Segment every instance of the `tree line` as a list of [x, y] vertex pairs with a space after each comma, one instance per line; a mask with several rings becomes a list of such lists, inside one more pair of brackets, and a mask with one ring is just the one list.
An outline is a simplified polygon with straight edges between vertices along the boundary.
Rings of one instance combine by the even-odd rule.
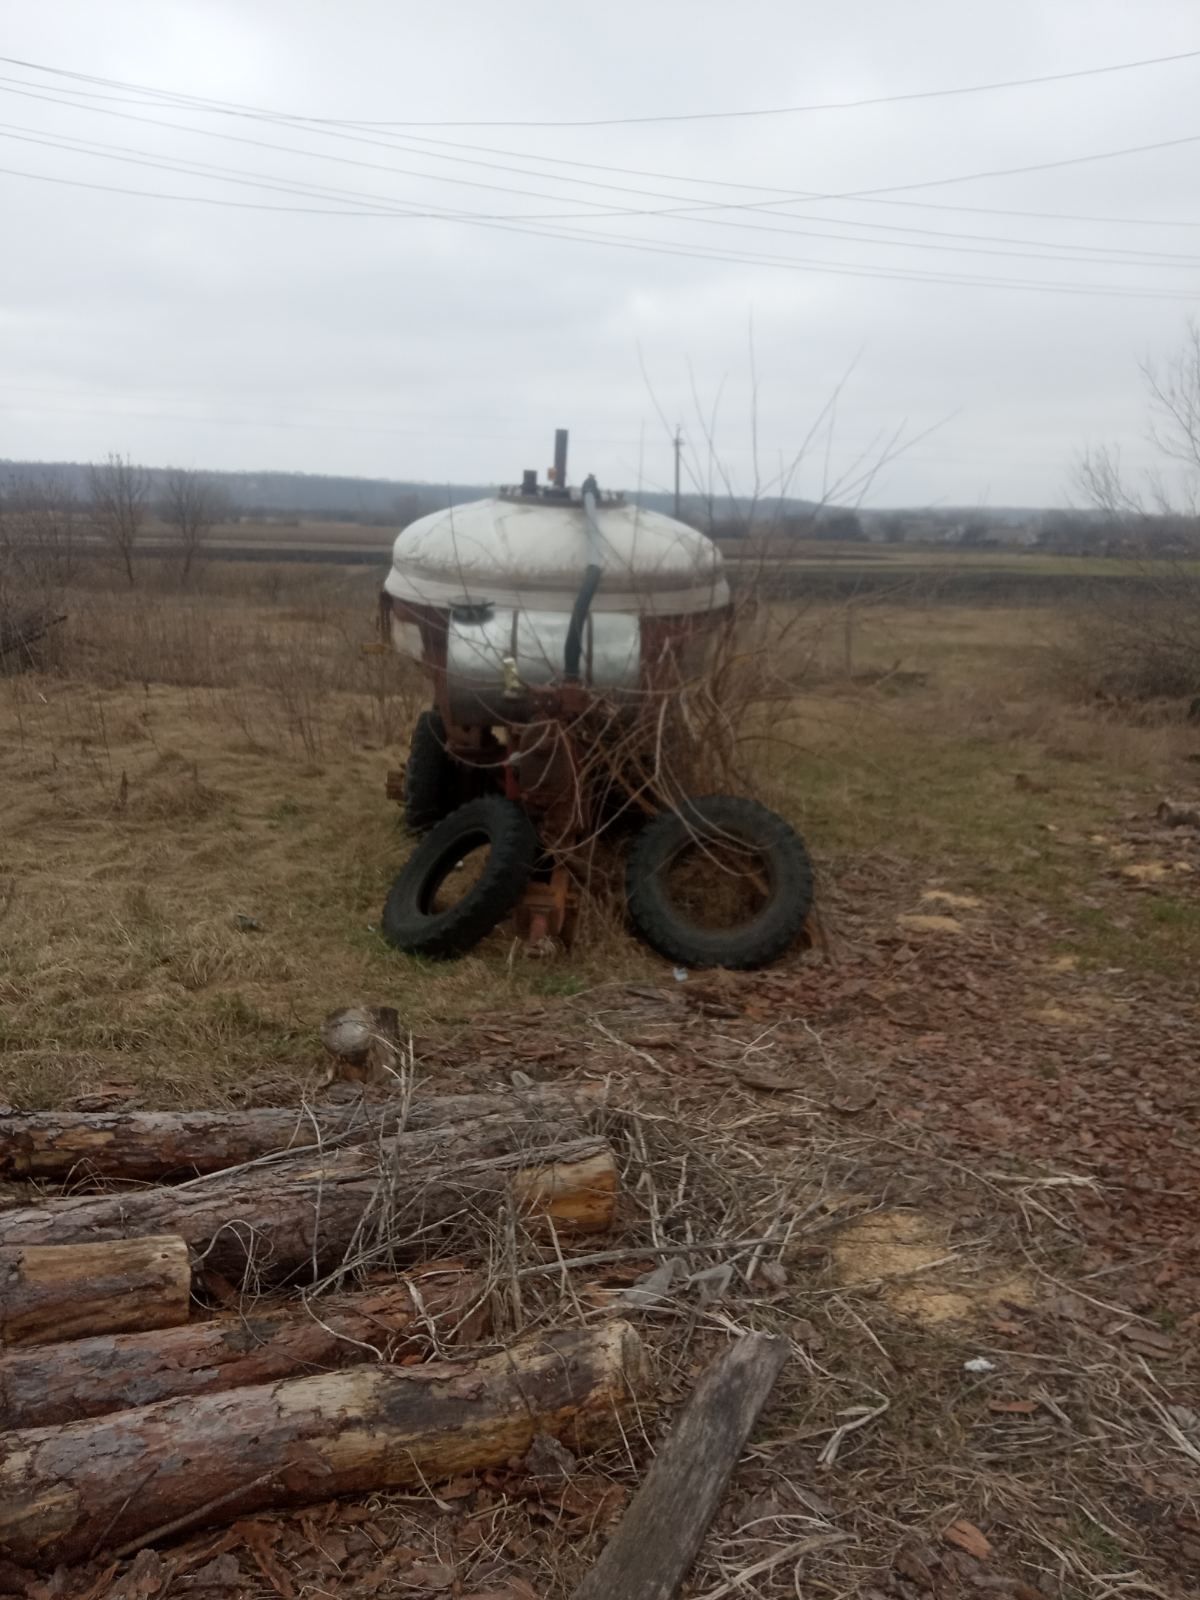
[[0, 554], [8, 571], [52, 573], [58, 583], [71, 581], [84, 541], [102, 546], [113, 557], [132, 589], [136, 582], [135, 554], [151, 519], [156, 520], [177, 557], [182, 583], [190, 584], [213, 530], [233, 513], [225, 488], [207, 473], [170, 467], [153, 475], [127, 457], [113, 452], [104, 461], [89, 466], [84, 496], [58, 472], [15, 476], [0, 496]]

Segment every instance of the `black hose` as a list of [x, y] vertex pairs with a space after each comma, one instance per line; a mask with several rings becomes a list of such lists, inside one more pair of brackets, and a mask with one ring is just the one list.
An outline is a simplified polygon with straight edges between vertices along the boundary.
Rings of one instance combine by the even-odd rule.
[[583, 639], [583, 632], [595, 594], [603, 575], [603, 568], [591, 563], [585, 569], [582, 583], [575, 599], [568, 628], [564, 650], [564, 663], [565, 677], [568, 682], [579, 682]]

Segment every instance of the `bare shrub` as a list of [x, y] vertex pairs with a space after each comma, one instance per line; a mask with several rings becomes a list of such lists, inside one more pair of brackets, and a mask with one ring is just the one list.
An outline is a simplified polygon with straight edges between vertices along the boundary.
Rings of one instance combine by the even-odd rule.
[[1125, 580], [1096, 584], [1093, 602], [1084, 612], [1075, 631], [1070, 663], [1085, 688], [1104, 697], [1135, 700], [1200, 697], [1200, 324], [1192, 322], [1181, 347], [1164, 366], [1144, 362], [1142, 372], [1149, 399], [1148, 436], [1159, 457], [1158, 465], [1136, 476], [1126, 472], [1118, 448], [1104, 445], [1085, 451], [1075, 473], [1081, 494], [1097, 514], [1106, 532], [1108, 550], [1128, 565]]
[[[856, 513], [888, 467], [934, 431], [912, 433], [904, 423], [871, 439], [842, 460], [835, 450], [838, 410], [851, 373], [838, 380], [791, 450], [769, 465], [760, 444], [760, 386], [752, 331], [748, 340], [750, 461], [748, 478], [740, 481], [722, 446], [719, 425], [721, 388], [709, 403], [702, 397], [689, 367], [688, 386], [694, 419], [690, 439], [673, 427], [645, 371], [651, 402], [675, 453], [677, 468], [704, 512], [694, 520], [714, 538], [723, 532], [734, 540], [739, 559], [726, 570], [734, 595], [704, 649], [659, 661], [650, 686], [616, 700], [597, 699], [569, 729], [547, 722], [541, 737], [570, 743], [575, 766], [578, 827], [588, 797], [602, 822], [637, 819], [648, 811], [680, 811], [689, 797], [719, 793], [780, 802], [788, 787], [785, 776], [797, 751], [794, 733], [802, 691], [827, 671], [832, 632], [841, 656], [840, 677], [853, 677], [855, 629], [862, 609], [886, 601], [887, 593], [852, 594], [840, 608], [821, 607], [797, 589], [787, 564], [799, 537], [862, 537]], [[603, 870], [590, 838], [569, 852], [590, 885]], [[912, 579], [899, 579], [891, 592], [911, 586]], [[802, 488], [812, 498], [793, 500]]]
[[1132, 558], [1129, 578], [1100, 590], [1076, 621], [1068, 653], [1068, 665], [1083, 691], [1114, 701], [1193, 700], [1200, 695], [1200, 576], [1183, 562]]
[[210, 537], [213, 527], [229, 514], [228, 496], [216, 481], [200, 472], [171, 467], [164, 474], [159, 510], [161, 521], [173, 530], [179, 550], [181, 580], [185, 586], [190, 582], [194, 567]]
[[350, 747], [385, 747], [401, 738], [414, 716], [417, 673], [405, 659], [372, 649], [374, 614], [369, 590], [360, 596], [357, 583], [341, 588], [326, 575], [295, 567], [283, 570], [284, 586], [275, 605], [256, 604], [240, 593], [225, 593], [219, 570], [213, 585], [187, 592], [153, 582], [140, 587], [136, 606], [125, 592], [91, 584], [70, 594], [72, 620], [59, 665], [72, 678], [111, 687], [127, 683], [168, 686], [195, 692], [206, 713], [233, 724], [250, 744], [263, 748], [292, 745], [311, 761]]
[[120, 562], [129, 587], [135, 584], [133, 556], [147, 516], [150, 482], [147, 473], [128, 458], [112, 452], [103, 464], [93, 464], [89, 473], [92, 524], [98, 536]]

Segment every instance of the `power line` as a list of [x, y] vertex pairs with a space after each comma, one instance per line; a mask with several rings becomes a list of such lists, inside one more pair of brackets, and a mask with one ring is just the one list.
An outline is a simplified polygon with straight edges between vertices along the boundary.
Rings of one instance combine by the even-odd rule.
[[[858, 263], [810, 261], [747, 253], [737, 256], [721, 247], [707, 252], [698, 248], [671, 246], [660, 241], [600, 234], [583, 230], [563, 231], [560, 223], [571, 219], [558, 212], [549, 216], [521, 219], [503, 214], [492, 216], [463, 212], [448, 212], [443, 208], [427, 208], [427, 214], [474, 225], [495, 227], [512, 232], [523, 232], [536, 237], [559, 238], [582, 242], [605, 244], [611, 247], [644, 250], [662, 254], [671, 254], [694, 259], [729, 260], [748, 265], [763, 264], [800, 270], [839, 273], [843, 275], [889, 277], [894, 280], [938, 282], [984, 286], [1050, 290], [1062, 292], [1156, 295], [1155, 290], [1136, 288], [1109, 288], [1103, 285], [1081, 284], [1053, 284], [1035, 280], [1013, 280], [978, 278], [965, 275], [953, 276], [907, 271], [903, 269], [874, 269]], [[883, 193], [969, 181], [976, 178], [1004, 175], [1061, 166], [1073, 166], [1084, 162], [1111, 159], [1120, 156], [1193, 142], [1200, 136], [1185, 136], [1185, 138], [1111, 152], [1104, 152], [1018, 168], [978, 174], [968, 174], [944, 179], [930, 180], [887, 188], [824, 196], [831, 199], [856, 198], [858, 194], [874, 196]], [[719, 210], [757, 210], [820, 197], [810, 193], [763, 202], [730, 205], [699, 205], [690, 200], [670, 208], [599, 212], [599, 216], [635, 216], [668, 217], [672, 219], [704, 221], [709, 219], [694, 217], [696, 211]], [[90, 187], [108, 192], [119, 192], [146, 198], [187, 200], [211, 204], [234, 204], [210, 197], [189, 196], [134, 190], [122, 190], [115, 186], [89, 185], [77, 180], [51, 179], [44, 175], [7, 169], [10, 175], [53, 181], [75, 187]], [[374, 210], [365, 213], [327, 209], [323, 214], [336, 215], [363, 215], [414, 216], [422, 213], [396, 211], [393, 202], [365, 197]], [[177, 164], [173, 169], [168, 164], [134, 156], [137, 163], [186, 172], [188, 176], [207, 175], [194, 169], [205, 165], [210, 171], [227, 172], [231, 169], [215, 169], [209, 164], [192, 163], [190, 169]], [[313, 186], [285, 185], [269, 182], [258, 187], [270, 187], [306, 198], [313, 194]], [[238, 209], [256, 209], [315, 213], [318, 208], [298, 207], [271, 207], [243, 204]], [[345, 157], [331, 157], [322, 152], [298, 151], [293, 148], [267, 145], [268, 148], [280, 149], [288, 153], [345, 161]], [[486, 189], [502, 190], [507, 187], [462, 179], [442, 179], [460, 185]], [[315, 198], [324, 198], [330, 194], [353, 194], [353, 191], [337, 191], [328, 186], [318, 186], [322, 192]], [[366, 139], [350, 134], [335, 134], [335, 137], [350, 138], [362, 143], [381, 144], [378, 140]], [[520, 220], [551, 223], [553, 227], [530, 227], [517, 225]], [[211, 136], [213, 131], [184, 126], [181, 131]], [[406, 172], [425, 181], [434, 181], [433, 174]], [[563, 204], [568, 197], [542, 195], [536, 196]], [[1135, 265], [1139, 263], [1104, 260], [1101, 265]], [[259, 144], [265, 141], [244, 140], [239, 138], [237, 142]], [[855, 240], [849, 241], [856, 244], [887, 242]], [[131, 119], [155, 123], [160, 119], [136, 118]], [[596, 187], [625, 188], [619, 185], [590, 185]], [[382, 148], [394, 150], [397, 145], [383, 143]], [[126, 117], [125, 113], [104, 112], [103, 114]], [[236, 176], [232, 181], [244, 183], [249, 180]], [[72, 148], [61, 143], [51, 148]], [[781, 232], [799, 232], [803, 230], [782, 229]], [[132, 159], [128, 156], [118, 155], [115, 159]], [[469, 162], [478, 165], [494, 165], [490, 163]], [[89, 106], [82, 108], [95, 111], [99, 108]], [[215, 134], [223, 139], [235, 136]], [[595, 216], [594, 212], [587, 214], [589, 221]], [[405, 172], [394, 167], [386, 170]], [[47, 95], [31, 97], [47, 99]], [[995, 252], [1008, 255], [1014, 252]], [[165, 124], [179, 128], [179, 124]], [[84, 149], [83, 153], [97, 153]], [[731, 226], [746, 225], [722, 223]], [[355, 196], [361, 202], [364, 197]], [[427, 153], [416, 151], [420, 156]], [[164, 94], [168, 91], [153, 91]], [[129, 147], [114, 147], [119, 150]], [[303, 129], [299, 131], [321, 131]]]
[[755, 118], [762, 117], [842, 111], [971, 95], [1074, 80], [1146, 68], [1193, 59], [1200, 55], [1200, 49], [1170, 55], [1065, 72], [977, 84], [853, 99], [769, 108], [592, 119], [455, 121], [373, 121], [367, 125], [378, 127], [500, 127], [587, 128]]
[[[593, 204], [603, 212], [606, 202], [587, 202], [575, 196], [565, 196], [425, 172], [372, 162], [318, 151], [307, 151], [269, 142], [168, 121], [90, 106], [76, 106], [69, 102], [46, 95], [8, 87], [0, 79], [0, 92], [16, 94], [48, 103], [167, 128], [211, 138], [269, 149], [288, 154], [297, 154], [415, 178], [424, 181], [435, 181], [505, 193], [557, 203]], [[342, 138], [403, 154], [403, 147], [382, 141], [348, 134], [333, 133], [327, 136]], [[622, 192], [646, 195], [647, 191], [635, 190], [623, 185], [596, 184], [591, 186]], [[302, 132], [323, 132], [272, 118], [261, 119]], [[531, 174], [552, 181], [579, 183], [587, 180], [564, 179], [558, 180], [549, 175]], [[531, 175], [518, 168], [505, 169], [522, 176]], [[651, 194], [649, 198], [663, 198]], [[471, 166], [481, 163], [467, 162]]]
[[[435, 144], [458, 150], [467, 150], [560, 166], [577, 167], [592, 171], [603, 171], [670, 182], [701, 184], [711, 187], [775, 194], [778, 187], [744, 181], [666, 173], [526, 152], [507, 150], [455, 141], [439, 140], [417, 135], [409, 135], [418, 145]], [[1066, 213], [890, 200], [859, 195], [855, 202], [915, 209], [925, 209], [1120, 226], [1200, 228], [1200, 220], [1159, 219], [1085, 215]], [[885, 226], [827, 218], [822, 220], [853, 226]], [[412, 148], [411, 142], [409, 146], [393, 145], [398, 149]], [[815, 193], [810, 198], [817, 199], [824, 197]], [[0, 83], [15, 81], [0, 79]]]
[[602, 215], [663, 216], [689, 216], [708, 211], [770, 211], [779, 206], [806, 203], [811, 200], [850, 200], [943, 187], [995, 178], [1030, 175], [1160, 151], [1200, 142], [1200, 133], [1099, 152], [1004, 168], [987, 169], [935, 179], [914, 180], [906, 183], [843, 191], [804, 192], [766, 201], [688, 203], [673, 207], [597, 214], [597, 221]]
[[[283, 146], [179, 123], [114, 111], [76, 102], [95, 99], [145, 106], [177, 105], [182, 108], [242, 116], [307, 133], [346, 139], [383, 149], [429, 156], [430, 152], [397, 142], [398, 134], [385, 139], [357, 138], [325, 123], [281, 113], [272, 113], [218, 101], [206, 101], [196, 97], [174, 97], [170, 90], [146, 90], [162, 97], [157, 100], [132, 99], [67, 88], [56, 89], [55, 94], [75, 96], [76, 100], [62, 99], [34, 90], [26, 80], [0, 77], [0, 85], [10, 86], [2, 91], [50, 104], [117, 117], [239, 143], [384, 171], [405, 170], [318, 151], [299, 151], [293, 146]], [[519, 160], [675, 182], [771, 194], [781, 203], [851, 197], [808, 191], [779, 200], [778, 187], [736, 180], [668, 173], [478, 145], [458, 141], [440, 140], [414, 134], [407, 137], [419, 146], [434, 144], [450, 149], [513, 157]], [[880, 198], [881, 191], [854, 194], [853, 203], [902, 208], [1016, 217], [1051, 221], [1119, 226], [1200, 228], [1200, 221], [1187, 219], [1129, 217], [1026, 210]], [[573, 179], [574, 183], [632, 193], [648, 193], [621, 185], [590, 183], [583, 179]], [[843, 219], [818, 219], [850, 226], [875, 226]], [[505, 168], [553, 181], [552, 174]], [[349, 128], [372, 126], [348, 121], [340, 125]]]
[[[179, 161], [161, 161], [144, 152], [127, 147], [107, 145], [100, 141], [74, 140], [70, 136], [41, 137], [17, 125], [0, 123], [0, 137], [74, 154], [81, 154], [217, 181], [311, 198], [351, 199], [360, 204], [375, 205], [381, 214], [399, 218], [407, 217], [432, 218], [442, 213], [428, 211], [413, 213], [394, 209], [398, 202], [385, 198], [378, 199], [356, 192], [319, 185], [296, 185], [277, 181], [263, 174], [250, 174], [208, 163], [191, 162], [184, 158]], [[366, 213], [332, 212], [336, 215], [361, 215]], [[184, 196], [172, 196], [168, 198], [189, 198]]]
[[[473, 127], [586, 128], [736, 119], [840, 111], [1009, 90], [1144, 69], [1194, 59], [1200, 55], [1200, 49], [1051, 74], [845, 100], [757, 109], [579, 119], [491, 119], [459, 120], [298, 118], [293, 114], [272, 113], [260, 108], [239, 107], [235, 102], [211, 102], [237, 114], [284, 115], [290, 120], [301, 120], [332, 126], [410, 127]], [[0, 61], [23, 69], [160, 96], [175, 92], [73, 71], [2, 55]], [[200, 104], [203, 98], [178, 94], [179, 101]]]
[[[945, 177], [841, 191], [800, 191], [764, 201], [698, 203], [678, 196], [649, 195], [648, 197], [673, 199], [679, 203], [669, 208], [640, 208], [622, 212], [612, 211], [607, 215], [658, 216], [682, 216], [711, 211], [756, 211], [823, 200], [858, 200], [998, 178], [1027, 175], [1128, 157], [1200, 142], [1200, 133], [1104, 151], [1004, 168], [988, 169]], [[320, 119], [291, 118], [262, 111], [238, 112], [306, 132], [320, 133], [330, 131], [320, 126], [308, 127], [308, 122], [319, 123]], [[524, 176], [532, 176], [555, 181], [550, 174], [540, 174], [502, 164], [455, 157], [437, 157]], [[405, 146], [346, 132], [333, 131], [331, 135], [389, 150], [404, 152]], [[531, 193], [499, 185], [487, 185], [469, 180], [445, 178], [447, 182], [514, 193]], [[646, 194], [623, 185], [598, 184], [581, 179], [572, 181], [594, 187]], [[532, 197], [558, 201], [562, 198], [532, 191]], [[104, 112], [100, 114], [132, 117], [129, 113]], [[412, 152], [430, 158], [434, 152]], [[210, 108], [221, 109], [220, 103], [214, 101]], [[187, 129], [204, 135], [209, 130]], [[412, 176], [429, 177], [434, 175], [408, 173]], [[171, 91], [156, 91], [167, 96]]]
[[[272, 175], [179, 158], [165, 162], [138, 148], [69, 136], [45, 136], [25, 125], [0, 123], [0, 137], [75, 153], [308, 198], [343, 199], [372, 206], [391, 216], [412, 220], [436, 219], [487, 222], [557, 222], [572, 219], [568, 216], [475, 213], [413, 202], [426, 208], [396, 210], [397, 206], [410, 204], [391, 197], [311, 183], [307, 180], [281, 181]], [[1050, 250], [992, 249], [986, 245], [929, 243], [923, 241], [860, 239], [841, 233], [828, 233], [806, 228], [789, 228], [753, 223], [729, 223], [707, 218], [690, 218], [699, 223], [843, 243], [882, 246], [886, 248], [976, 254], [1009, 259], [1031, 259], [1075, 264], [1079, 257]], [[1200, 257], [1145, 251], [1107, 251], [1076, 246], [1076, 252], [1089, 251], [1082, 259], [1104, 266], [1145, 266], [1161, 270], [1190, 270], [1200, 265]], [[1123, 260], [1118, 257], [1132, 255], [1137, 259]]]
[[352, 212], [323, 208], [288, 206], [248, 201], [243, 202], [215, 197], [179, 194], [174, 192], [150, 191], [73, 179], [0, 166], [0, 175], [23, 178], [59, 186], [139, 198], [201, 204], [222, 208], [264, 212], [330, 216], [387, 216], [386, 211]]
[[[762, 255], [739, 255], [732, 252], [707, 251], [653, 241], [591, 232], [554, 230], [474, 218], [467, 214], [450, 212], [433, 220], [450, 221], [545, 239], [594, 244], [634, 251], [748, 266], [763, 266], [822, 275], [936, 285], [1037, 291], [1088, 297], [1164, 300], [1182, 304], [1200, 300], [1200, 295], [1166, 292], [1148, 287], [1058, 283], [1046, 280], [1009, 279], [932, 273]], [[364, 212], [285, 206], [126, 188], [1, 167], [0, 174], [74, 188], [151, 199], [181, 201], [263, 212], [387, 218], [392, 214], [380, 209]]]
[[[1049, 290], [1060, 293], [1100, 294], [1160, 298], [1155, 289], [1083, 284], [1057, 284], [1041, 280], [983, 278], [978, 276], [937, 274], [900, 268], [878, 269], [858, 263], [817, 261], [757, 253], [740, 255], [718, 246], [710, 250], [675, 246], [637, 236], [618, 236], [587, 230], [520, 226], [504, 220], [467, 212], [441, 211], [430, 214], [436, 220], [456, 221], [530, 236], [596, 244], [703, 260], [723, 261], [744, 265], [763, 265], [846, 276], [886, 278], [895, 281], [931, 282], [967, 286]], [[253, 210], [346, 216], [410, 217], [421, 213], [404, 212], [373, 201], [371, 211], [307, 207], [288, 207], [123, 188], [0, 168], [8, 174], [65, 185], [147, 198], [181, 200]], [[118, 154], [113, 158], [203, 177], [209, 174]], [[277, 189], [305, 197], [312, 191], [273, 184], [260, 185], [241, 178], [232, 181]], [[36, 139], [29, 142], [48, 144], [50, 148], [73, 149], [72, 145]], [[105, 150], [82, 152], [105, 155]], [[329, 190], [318, 199], [340, 191]], [[1136, 263], [1107, 263], [1132, 266]]]
[[[1051, 244], [1048, 241], [1009, 239], [995, 236], [981, 236], [950, 231], [908, 228], [838, 218], [813, 217], [812, 221], [829, 222], [839, 227], [871, 227], [884, 232], [903, 232], [950, 240], [961, 238], [969, 241], [966, 246], [952, 244], [912, 244], [905, 241], [858, 239], [844, 233], [824, 234], [808, 228], [789, 228], [723, 218], [694, 215], [695, 210], [730, 209], [724, 206], [708, 207], [680, 196], [666, 196], [632, 189], [622, 185], [593, 184], [588, 179], [557, 180], [551, 175], [532, 173], [535, 177], [551, 176], [551, 181], [581, 182], [591, 187], [611, 188], [646, 195], [651, 198], [668, 198], [681, 202], [675, 208], [603, 208], [603, 202], [584, 201], [594, 209], [593, 213], [495, 213], [485, 215], [475, 214], [479, 220], [556, 223], [579, 219], [581, 215], [587, 219], [594, 215], [596, 220], [639, 216], [658, 217], [704, 225], [801, 236], [854, 244], [880, 244], [899, 248], [923, 248], [957, 253], [991, 254], [1025, 259], [1070, 260], [1073, 255], [1093, 260], [1097, 265], [1137, 265], [1140, 262], [1156, 266], [1161, 262], [1170, 265], [1193, 265], [1196, 259], [1176, 253], [1124, 247]], [[302, 150], [292, 145], [280, 144], [151, 117], [109, 110], [100, 107], [76, 105], [49, 95], [4, 87], [5, 80], [0, 80], [0, 92], [16, 93], [21, 97], [290, 155], [298, 155], [376, 171], [417, 178], [422, 181], [439, 181], [438, 175], [322, 151]], [[190, 158], [179, 158], [175, 167], [147, 158], [147, 154], [124, 146], [104, 146], [102, 141], [77, 141], [78, 144], [93, 143], [101, 149], [125, 151], [124, 160], [141, 159], [141, 164], [161, 166], [166, 170], [188, 171], [188, 166], [206, 166], [218, 173], [235, 170], [190, 161]], [[460, 186], [467, 186], [502, 193], [513, 193], [567, 205], [575, 197], [549, 194], [466, 179], [442, 179]], [[373, 203], [396, 204], [392, 197], [364, 196], [360, 191], [340, 190], [306, 181], [308, 189], [317, 189]], [[403, 214], [413, 217], [443, 214], [447, 208], [430, 207], [428, 202], [411, 202], [413, 205], [424, 205], [424, 211], [415, 210]], [[306, 193], [294, 184], [286, 186], [270, 180], [254, 186], [280, 189], [281, 192]], [[988, 250], [988, 244], [1043, 247], [1035, 253], [1023, 249]], [[403, 151], [407, 147], [372, 139], [362, 141], [382, 148]], [[23, 125], [9, 124], [6, 126], [20, 130], [14, 136], [31, 135], [34, 132]], [[1140, 260], [1126, 263], [1111, 258], [1121, 255], [1138, 257]], [[1069, 158], [1071, 160], [1107, 159], [1106, 152], [1096, 157]], [[1068, 250], [1071, 256], [1048, 254], [1045, 251]], [[525, 170], [507, 167], [500, 169], [525, 175]], [[775, 205], [789, 203], [786, 199], [763, 204]], [[234, 177], [230, 181], [246, 183], [246, 177]], [[966, 181], [965, 179], [932, 180], [934, 182]], [[732, 209], [758, 209], [753, 206], [742, 208], [735, 205]], [[461, 160], [455, 157], [440, 157], [440, 159]], [[468, 161], [466, 164], [493, 165]], [[686, 179], [689, 182], [706, 181]], [[829, 196], [835, 199], [845, 196]]]

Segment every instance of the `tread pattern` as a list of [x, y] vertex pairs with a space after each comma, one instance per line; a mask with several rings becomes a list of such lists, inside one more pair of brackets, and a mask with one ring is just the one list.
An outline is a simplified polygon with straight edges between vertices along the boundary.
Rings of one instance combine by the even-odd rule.
[[[393, 883], [384, 906], [381, 925], [385, 939], [397, 949], [439, 960], [457, 956], [472, 948], [516, 908], [540, 853], [538, 835], [528, 816], [516, 802], [494, 795], [468, 801], [438, 823], [421, 841]], [[429, 911], [438, 887], [457, 862], [481, 844], [489, 845], [489, 856], [478, 879], [457, 903], [437, 914]]]
[[414, 833], [423, 833], [447, 816], [466, 795], [460, 792], [459, 772], [446, 747], [445, 727], [441, 715], [435, 710], [425, 710], [420, 713], [414, 725], [405, 775], [404, 817], [407, 828]]
[[[683, 811], [663, 813], [649, 822], [636, 837], [625, 869], [629, 916], [638, 935], [661, 955], [684, 966], [752, 969], [776, 961], [800, 937], [813, 902], [814, 882], [812, 865], [803, 841], [783, 818], [753, 800], [717, 795], [690, 800]], [[690, 920], [673, 902], [667, 889], [666, 870], [697, 835], [715, 840], [728, 835], [760, 852], [770, 868], [771, 892], [768, 901], [751, 921], [730, 930], [701, 927]]]

